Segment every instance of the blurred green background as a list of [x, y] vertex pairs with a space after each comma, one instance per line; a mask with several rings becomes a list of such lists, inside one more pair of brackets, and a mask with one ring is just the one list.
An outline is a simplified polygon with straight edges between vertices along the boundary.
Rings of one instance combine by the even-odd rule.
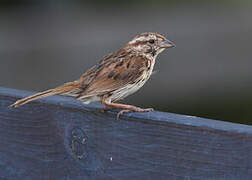
[[226, 0], [218, 1], [187, 1], [163, 0], [121, 1], [117, 0], [103, 1], [72, 1], [68, 0], [42, 1], [31, 1], [14, 0], [10, 1], [0, 1], [0, 85], [6, 87], [29, 90], [40, 91], [60, 85], [65, 82], [75, 80], [90, 67], [98, 61], [105, 55], [120, 48], [137, 34], [148, 31], [153, 31], [163, 34], [175, 43], [177, 47], [166, 51], [159, 55], [155, 69], [157, 71], [140, 91], [127, 98], [123, 102], [146, 107], [153, 107], [158, 110], [222, 120], [248, 124], [252, 124], [252, 74], [251, 70], [252, 62], [252, 52], [251, 48], [252, 34], [252, 2], [247, 0], [241, 1], [237, 0], [230, 1]]

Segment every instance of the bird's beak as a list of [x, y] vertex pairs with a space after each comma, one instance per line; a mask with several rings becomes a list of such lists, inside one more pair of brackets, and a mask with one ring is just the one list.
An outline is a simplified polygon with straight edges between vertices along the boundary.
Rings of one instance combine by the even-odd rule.
[[164, 41], [160, 42], [160, 47], [163, 48], [168, 48], [175, 47], [175, 44], [169, 40], [165, 39], [167, 40], [162, 40]]

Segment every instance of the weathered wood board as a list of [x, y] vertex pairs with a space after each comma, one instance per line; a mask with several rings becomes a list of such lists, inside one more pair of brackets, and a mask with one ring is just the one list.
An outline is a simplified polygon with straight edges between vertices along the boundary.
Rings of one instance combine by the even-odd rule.
[[161, 112], [141, 113], [132, 113], [117, 120], [115, 112], [99, 113], [99, 104], [84, 105], [71, 98], [58, 96], [54, 96], [30, 103], [15, 109], [7, 107], [17, 99], [33, 93], [5, 88], [0, 88], [0, 179], [14, 180], [49, 179], [73, 180], [94, 179], [165, 179], [171, 180], [175, 179], [196, 180], [204, 179], [213, 180], [252, 180], [252, 126], [223, 122], [195, 117]]

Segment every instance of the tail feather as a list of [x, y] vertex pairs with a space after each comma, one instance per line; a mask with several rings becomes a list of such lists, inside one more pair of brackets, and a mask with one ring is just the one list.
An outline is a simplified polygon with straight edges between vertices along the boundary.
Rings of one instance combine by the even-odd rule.
[[71, 91], [75, 89], [77, 89], [81, 87], [81, 83], [74, 81], [75, 82], [70, 82], [65, 84], [62, 86], [58, 87], [54, 89], [51, 89], [41, 92], [38, 93], [24, 98], [17, 101], [8, 107], [17, 107], [25, 104], [32, 101], [46, 97], [58, 94], [67, 93], [65, 92]]

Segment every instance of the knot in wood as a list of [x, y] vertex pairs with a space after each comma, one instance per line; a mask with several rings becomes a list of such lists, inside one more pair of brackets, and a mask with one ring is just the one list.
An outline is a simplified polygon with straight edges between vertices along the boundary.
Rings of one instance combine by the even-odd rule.
[[83, 130], [82, 129], [77, 127], [78, 128], [73, 128], [70, 135], [70, 148], [72, 152], [78, 159], [82, 159], [86, 157], [87, 157], [87, 137]]

